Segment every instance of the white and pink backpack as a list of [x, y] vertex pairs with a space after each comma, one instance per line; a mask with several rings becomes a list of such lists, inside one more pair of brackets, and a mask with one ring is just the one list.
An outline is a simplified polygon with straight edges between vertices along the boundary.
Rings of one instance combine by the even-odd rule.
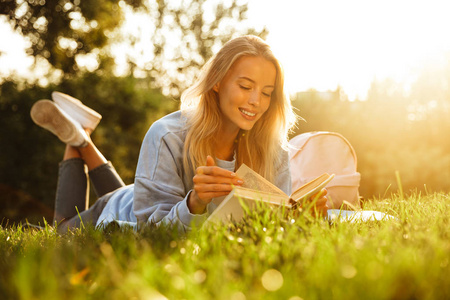
[[349, 203], [356, 208], [360, 208], [360, 203], [359, 190], [361, 175], [357, 171], [357, 159], [355, 151], [349, 141], [340, 134], [331, 132], [310, 132], [298, 135], [289, 141], [291, 148], [289, 153], [292, 184], [292, 191], [296, 189], [309, 181], [326, 172], [335, 175], [334, 179], [326, 186], [328, 193], [328, 205], [330, 209], [339, 209], [345, 201]]

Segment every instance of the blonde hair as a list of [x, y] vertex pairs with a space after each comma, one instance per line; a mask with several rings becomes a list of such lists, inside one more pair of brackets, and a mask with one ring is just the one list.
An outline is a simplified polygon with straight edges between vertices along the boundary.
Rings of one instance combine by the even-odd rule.
[[204, 65], [196, 82], [181, 95], [181, 112], [187, 116], [188, 124], [188, 130], [184, 147], [184, 166], [185, 170], [194, 172], [195, 168], [205, 164], [207, 155], [214, 156], [214, 150], [217, 134], [222, 125], [222, 120], [218, 95], [212, 88], [222, 80], [231, 67], [240, 57], [249, 56], [259, 56], [273, 63], [276, 69], [275, 87], [272, 94], [269, 108], [254, 125], [252, 129], [248, 131], [241, 130], [236, 140], [236, 169], [244, 163], [270, 181], [274, 178], [274, 166], [278, 163], [280, 146], [287, 151], [289, 129], [295, 124], [296, 118], [289, 99], [285, 93], [284, 84], [284, 72], [278, 60], [272, 52], [268, 44], [258, 37], [254, 36], [244, 36], [230, 40], [224, 45], [221, 50]]

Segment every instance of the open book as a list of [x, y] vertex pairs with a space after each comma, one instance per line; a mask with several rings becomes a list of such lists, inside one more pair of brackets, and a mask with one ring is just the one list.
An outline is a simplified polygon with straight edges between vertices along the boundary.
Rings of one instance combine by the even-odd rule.
[[227, 196], [219, 198], [213, 200], [217, 207], [208, 218], [207, 222], [226, 222], [232, 220], [237, 221], [241, 220], [244, 214], [240, 201], [243, 201], [246, 206], [250, 208], [255, 207], [258, 200], [269, 204], [291, 208], [304, 199], [312, 196], [317, 193], [329, 183], [333, 179], [334, 174], [325, 173], [313, 180], [305, 184], [293, 192], [290, 196], [285, 194], [283, 191], [254, 171], [244, 164], [239, 168], [235, 173], [244, 180], [244, 185], [235, 187]]

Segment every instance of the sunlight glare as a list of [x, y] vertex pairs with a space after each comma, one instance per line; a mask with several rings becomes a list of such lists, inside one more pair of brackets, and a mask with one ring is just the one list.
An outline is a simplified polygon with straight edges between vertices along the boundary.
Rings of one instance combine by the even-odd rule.
[[280, 54], [286, 70], [287, 83], [293, 90], [305, 90], [312, 88], [319, 90], [332, 90], [341, 85], [350, 98], [364, 98], [373, 79], [390, 77], [400, 82], [407, 82], [411, 80], [411, 74], [420, 66], [434, 57], [450, 51], [450, 40], [446, 38], [450, 22], [445, 9], [450, 6], [443, 0], [421, 1], [392, 1], [388, 0], [368, 1], [347, 0], [339, 1], [328, 0], [306, 1], [286, 1], [250, 0], [250, 17], [258, 23], [266, 25], [270, 30], [268, 41]]
[[27, 76], [30, 68], [34, 61], [32, 57], [26, 55], [25, 50], [19, 51], [17, 49], [23, 49], [29, 46], [29, 43], [20, 36], [12, 32], [11, 26], [5, 22], [6, 18], [0, 17], [0, 36], [2, 41], [9, 41], [6, 43], [0, 43], [0, 77], [6, 77], [14, 73], [20, 76]]

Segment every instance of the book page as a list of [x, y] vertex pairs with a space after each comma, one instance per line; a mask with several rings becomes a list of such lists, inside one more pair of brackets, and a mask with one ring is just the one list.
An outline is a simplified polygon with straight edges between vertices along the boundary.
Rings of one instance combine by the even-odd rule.
[[329, 175], [328, 173], [325, 173], [311, 181], [305, 184], [292, 193], [291, 197], [294, 201], [298, 201], [306, 197], [310, 197], [317, 193], [322, 189], [334, 178], [334, 174]]
[[237, 175], [244, 180], [244, 184], [241, 186], [243, 187], [260, 191], [278, 194], [283, 195], [287, 195], [283, 191], [267, 180], [243, 163], [236, 172]]
[[280, 194], [251, 189], [243, 187], [235, 187], [234, 196], [240, 198], [255, 201], [261, 201], [272, 204], [279, 205], [290, 205], [289, 201], [290, 197], [285, 194]]

